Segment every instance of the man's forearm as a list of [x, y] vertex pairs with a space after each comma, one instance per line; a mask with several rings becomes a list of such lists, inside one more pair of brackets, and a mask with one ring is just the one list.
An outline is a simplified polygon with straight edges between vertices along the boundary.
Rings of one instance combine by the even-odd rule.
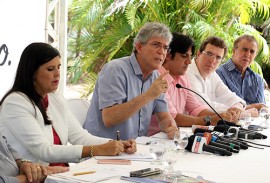
[[119, 124], [131, 117], [135, 113], [152, 100], [154, 100], [146, 93], [144, 93], [127, 102], [121, 104], [117, 104], [113, 106], [105, 108], [102, 111], [102, 116], [105, 126], [108, 127]]
[[177, 124], [177, 126], [182, 127], [189, 127], [193, 125], [205, 125], [204, 117], [197, 117], [188, 115], [180, 114], [178, 113], [175, 118], [175, 120]]

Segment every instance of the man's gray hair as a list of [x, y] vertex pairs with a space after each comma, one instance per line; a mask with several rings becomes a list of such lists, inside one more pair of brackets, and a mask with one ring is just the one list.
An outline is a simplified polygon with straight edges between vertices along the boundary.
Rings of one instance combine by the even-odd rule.
[[240, 42], [245, 39], [246, 40], [250, 42], [255, 42], [258, 48], [258, 43], [255, 37], [252, 35], [244, 34], [246, 35], [243, 35], [237, 38], [234, 42], [234, 48], [238, 48], [238, 46], [239, 42]]
[[133, 51], [136, 52], [136, 43], [138, 43], [139, 42], [144, 44], [148, 42], [151, 38], [156, 37], [161, 37], [163, 38], [170, 43], [172, 39], [172, 35], [169, 29], [165, 24], [156, 22], [149, 22], [151, 23], [146, 23], [139, 31], [135, 38], [134, 37], [133, 47]]

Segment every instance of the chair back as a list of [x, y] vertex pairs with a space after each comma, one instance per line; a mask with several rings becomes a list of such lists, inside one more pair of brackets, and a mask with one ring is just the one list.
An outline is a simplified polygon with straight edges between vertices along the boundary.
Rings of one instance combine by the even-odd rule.
[[68, 99], [67, 102], [68, 107], [71, 112], [76, 118], [80, 123], [83, 127], [84, 122], [86, 118], [87, 112], [90, 105], [90, 102], [85, 99], [77, 98], [71, 98], [73, 99]]

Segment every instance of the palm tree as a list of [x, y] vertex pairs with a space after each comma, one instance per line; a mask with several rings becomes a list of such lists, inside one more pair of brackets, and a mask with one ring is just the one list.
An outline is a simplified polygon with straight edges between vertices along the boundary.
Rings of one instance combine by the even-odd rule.
[[98, 0], [92, 1], [74, 0], [70, 12], [70, 33], [75, 36], [70, 39], [70, 51], [72, 54], [71, 60], [75, 60], [80, 69], [81, 73], [88, 73], [97, 74], [105, 63], [114, 58], [130, 55], [132, 48], [133, 39], [136, 34], [142, 25], [150, 21], [156, 21], [164, 23], [170, 27], [171, 31], [175, 31], [190, 35], [195, 41], [197, 49], [203, 39], [211, 35], [215, 35], [224, 39], [227, 43], [230, 51], [235, 38], [245, 33], [254, 35], [258, 41], [260, 47], [257, 59], [259, 63], [263, 62], [269, 64], [269, 50], [266, 40], [262, 36], [260, 32], [250, 25], [251, 21], [256, 17], [262, 20], [266, 20], [270, 18], [270, 0], [236, 0], [232, 1], [224, 0], [114, 0]]

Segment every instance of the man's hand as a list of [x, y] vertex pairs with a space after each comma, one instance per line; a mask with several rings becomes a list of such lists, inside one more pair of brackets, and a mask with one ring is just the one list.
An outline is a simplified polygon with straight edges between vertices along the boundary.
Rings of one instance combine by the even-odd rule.
[[253, 108], [256, 108], [258, 111], [262, 108], [260, 107], [265, 107], [265, 104], [259, 103], [253, 103], [255, 104], [251, 104], [247, 105], [246, 110]]
[[167, 135], [169, 139], [173, 139], [175, 131], [179, 130], [178, 129], [175, 121], [171, 118], [167, 119], [165, 119], [161, 121], [160, 122], [160, 127]]
[[255, 108], [250, 108], [244, 111], [247, 112], [251, 114], [251, 117], [258, 117], [259, 115], [259, 113], [257, 109]]
[[243, 110], [239, 108], [235, 107], [232, 107], [228, 109], [227, 112], [227, 113], [231, 114], [232, 119], [230, 120], [233, 121], [238, 121], [239, 118], [241, 113]]
[[175, 125], [171, 125], [164, 130], [164, 131], [167, 135], [169, 139], [173, 139], [174, 135], [174, 134], [178, 129]]
[[232, 115], [230, 113], [224, 112], [225, 113], [220, 113], [220, 115], [223, 119], [227, 121], [232, 122]]
[[152, 99], [155, 99], [161, 95], [161, 93], [165, 93], [168, 89], [168, 84], [166, 79], [164, 79], [164, 76], [168, 74], [169, 72], [167, 71], [162, 74], [155, 80], [147, 91], [146, 94], [152, 97]]

